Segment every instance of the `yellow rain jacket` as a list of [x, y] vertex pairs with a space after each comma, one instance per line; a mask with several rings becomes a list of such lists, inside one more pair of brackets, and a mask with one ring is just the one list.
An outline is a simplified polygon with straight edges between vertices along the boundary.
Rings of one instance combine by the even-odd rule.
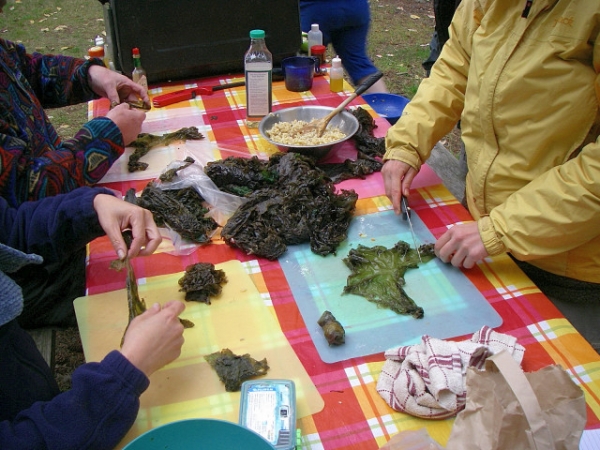
[[599, 137], [600, 57], [600, 0], [534, 0], [526, 18], [522, 17], [526, 0], [463, 0], [456, 12], [450, 31], [450, 36], [428, 79], [424, 79], [416, 95], [405, 109], [402, 118], [387, 133], [385, 159], [402, 160], [418, 170], [438, 141], [447, 134], [460, 118], [468, 165], [466, 185], [468, 206], [478, 225], [485, 246], [490, 256], [507, 252], [546, 271], [576, 279], [600, 283], [600, 144]]

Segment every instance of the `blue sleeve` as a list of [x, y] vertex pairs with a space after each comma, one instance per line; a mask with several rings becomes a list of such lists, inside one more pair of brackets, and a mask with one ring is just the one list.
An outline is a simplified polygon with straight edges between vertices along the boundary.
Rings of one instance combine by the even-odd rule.
[[5, 199], [0, 197], [0, 242], [4, 244], [27, 253], [34, 253], [43, 257], [46, 262], [61, 260], [67, 255], [78, 249], [82, 248], [95, 238], [104, 235], [93, 206], [93, 200], [96, 195], [103, 193], [113, 195], [112, 191], [102, 188], [81, 187], [69, 193], [59, 195], [21, 204], [18, 208], [11, 208]]
[[148, 378], [134, 366], [118, 351], [113, 351], [100, 363], [88, 363], [81, 366], [73, 373], [71, 390], [64, 392], [47, 402], [37, 402], [28, 409], [18, 414], [14, 420], [0, 422], [0, 448], [5, 449], [43, 448], [60, 450], [65, 449], [92, 449], [106, 450], [113, 449], [125, 435], [134, 423], [139, 409], [139, 397], [147, 388], [149, 384]]

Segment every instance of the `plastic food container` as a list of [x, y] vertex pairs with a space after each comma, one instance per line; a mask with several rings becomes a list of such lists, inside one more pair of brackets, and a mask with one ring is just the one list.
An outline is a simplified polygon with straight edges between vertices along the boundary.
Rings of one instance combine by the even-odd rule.
[[296, 448], [296, 411], [295, 386], [292, 380], [263, 380], [246, 380], [242, 385], [239, 424], [257, 433], [264, 438], [277, 450], [291, 450]]

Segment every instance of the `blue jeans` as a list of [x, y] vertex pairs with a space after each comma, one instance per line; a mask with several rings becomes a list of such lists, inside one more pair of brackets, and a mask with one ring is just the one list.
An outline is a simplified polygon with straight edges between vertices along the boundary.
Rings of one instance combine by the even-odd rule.
[[367, 55], [367, 40], [370, 24], [370, 12], [368, 0], [300, 0], [300, 14], [302, 31], [308, 32], [314, 23], [318, 24], [323, 34], [323, 44], [327, 46], [331, 43], [335, 51], [342, 61], [342, 65], [355, 85], [364, 78], [379, 71]]

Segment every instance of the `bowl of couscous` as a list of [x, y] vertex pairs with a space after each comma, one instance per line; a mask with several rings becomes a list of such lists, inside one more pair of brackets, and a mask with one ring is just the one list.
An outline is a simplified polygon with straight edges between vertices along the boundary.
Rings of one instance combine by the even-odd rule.
[[314, 133], [306, 132], [306, 125], [312, 121], [320, 119], [328, 115], [334, 108], [319, 106], [302, 106], [282, 109], [271, 113], [262, 119], [259, 125], [259, 132], [267, 141], [275, 145], [282, 151], [292, 151], [321, 159], [327, 156], [334, 147], [343, 143], [354, 135], [359, 130], [359, 123], [355, 116], [348, 110], [343, 110], [331, 119], [324, 134], [319, 137]]

